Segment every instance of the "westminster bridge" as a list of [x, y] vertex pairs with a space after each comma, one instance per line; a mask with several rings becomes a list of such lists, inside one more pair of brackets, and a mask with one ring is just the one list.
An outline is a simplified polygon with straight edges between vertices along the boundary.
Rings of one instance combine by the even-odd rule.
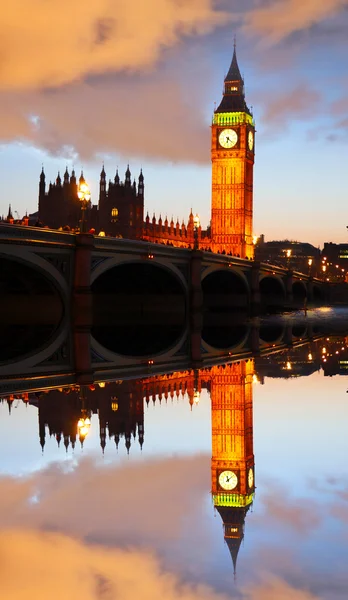
[[[96, 371], [131, 366], [136, 369], [145, 364], [160, 370], [164, 364], [180, 369], [190, 360], [197, 364], [206, 364], [212, 357], [225, 356], [245, 346], [254, 351], [265, 343], [291, 343], [293, 332], [275, 328], [273, 340], [263, 340], [259, 327], [250, 325], [250, 315], [277, 309], [303, 307], [305, 300], [323, 302], [328, 287], [321, 281], [290, 270], [226, 255], [144, 242], [95, 236], [88, 234], [74, 234], [44, 229], [0, 224], [1, 289], [1, 328], [6, 348], [0, 352], [0, 371], [13, 374], [58, 373], [73, 371], [88, 380]], [[249, 320], [248, 324], [241, 325], [241, 314]], [[301, 335], [311, 336], [305, 325]]]

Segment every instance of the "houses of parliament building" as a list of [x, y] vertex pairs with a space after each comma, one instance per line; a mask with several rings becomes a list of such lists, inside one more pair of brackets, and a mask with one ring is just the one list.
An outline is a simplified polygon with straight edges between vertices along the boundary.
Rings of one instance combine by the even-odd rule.
[[[224, 81], [223, 97], [218, 108], [214, 111], [211, 128], [212, 189], [210, 226], [204, 232], [191, 211], [186, 223], [153, 216], [144, 215], [144, 177], [142, 170], [134, 179], [128, 166], [123, 180], [117, 171], [108, 182], [104, 166], [100, 174], [98, 206], [88, 202], [86, 212], [87, 230], [97, 234], [162, 243], [179, 247], [204, 249], [252, 259], [254, 254], [252, 231], [253, 203], [253, 170], [255, 151], [255, 126], [252, 114], [246, 103], [243, 80], [238, 65], [236, 51], [234, 47], [233, 59]], [[74, 169], [70, 174], [67, 168], [62, 179], [59, 173], [55, 181], [47, 186], [45, 172], [41, 172], [39, 186], [39, 208], [37, 216], [37, 224], [56, 229], [63, 228], [78, 229], [81, 210], [81, 204], [78, 198], [78, 186], [85, 182], [83, 172], [78, 181]]]

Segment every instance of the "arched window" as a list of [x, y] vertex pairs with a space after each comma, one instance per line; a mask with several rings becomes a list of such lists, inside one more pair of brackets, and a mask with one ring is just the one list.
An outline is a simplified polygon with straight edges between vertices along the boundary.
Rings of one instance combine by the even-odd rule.
[[118, 209], [114, 207], [111, 211], [111, 222], [117, 222], [118, 220]]

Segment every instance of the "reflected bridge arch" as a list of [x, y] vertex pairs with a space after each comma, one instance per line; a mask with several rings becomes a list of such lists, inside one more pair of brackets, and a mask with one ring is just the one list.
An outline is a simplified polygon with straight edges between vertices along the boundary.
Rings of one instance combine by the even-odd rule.
[[187, 293], [186, 284], [180, 273], [157, 261], [133, 260], [108, 261], [93, 277], [91, 288], [93, 296], [93, 324], [91, 333], [94, 340], [94, 345], [103, 356], [111, 352], [113, 361], [116, 356], [140, 357], [161, 355], [176, 347], [183, 337], [187, 323]]

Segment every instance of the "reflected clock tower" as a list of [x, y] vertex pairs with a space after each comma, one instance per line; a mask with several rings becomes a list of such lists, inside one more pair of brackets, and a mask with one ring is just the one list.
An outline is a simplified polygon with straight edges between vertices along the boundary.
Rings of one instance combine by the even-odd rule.
[[254, 499], [255, 483], [253, 445], [253, 416], [252, 391], [254, 368], [254, 361], [250, 361], [232, 364], [224, 367], [218, 366], [212, 368], [211, 391], [212, 421], [212, 458], [211, 462], [212, 496], [214, 504], [222, 519], [224, 528], [224, 537], [230, 551], [235, 571], [239, 549], [244, 536], [244, 529], [245, 517]]
[[212, 247], [213, 251], [231, 253], [235, 256], [253, 258], [254, 254], [253, 241], [253, 170], [255, 150], [255, 126], [253, 116], [245, 101], [244, 81], [239, 70], [235, 46], [232, 61], [224, 82], [223, 100], [213, 114], [211, 155], [212, 161], [212, 204], [211, 225]]

